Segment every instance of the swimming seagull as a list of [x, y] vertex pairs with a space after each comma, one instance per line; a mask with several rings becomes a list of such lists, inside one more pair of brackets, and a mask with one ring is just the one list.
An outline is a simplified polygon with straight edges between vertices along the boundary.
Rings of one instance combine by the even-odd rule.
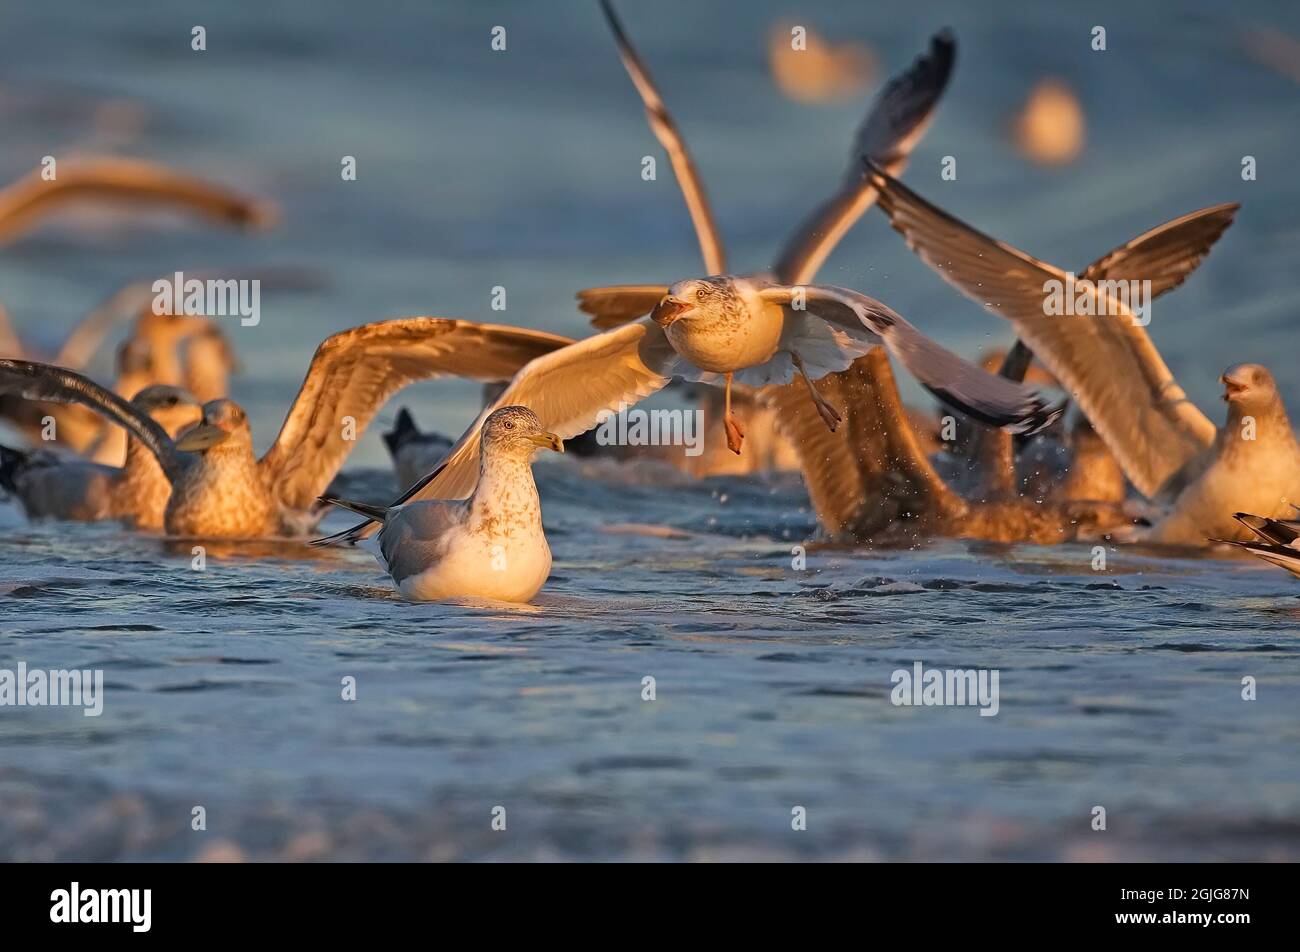
[[419, 429], [412, 414], [405, 406], [399, 410], [392, 430], [383, 433], [382, 438], [392, 458], [399, 485], [403, 488], [410, 485], [437, 466], [452, 447], [452, 440], [439, 433], [425, 433]]
[[1213, 539], [1209, 541], [1222, 542], [1245, 549], [1264, 561], [1282, 568], [1294, 575], [1300, 577], [1300, 528], [1300, 522], [1293, 520], [1276, 520], [1242, 512], [1234, 513], [1234, 518], [1253, 532], [1262, 542]]
[[404, 598], [426, 601], [473, 597], [512, 602], [527, 602], [540, 590], [550, 573], [552, 558], [542, 525], [540, 502], [531, 470], [532, 457], [540, 447], [563, 453], [562, 439], [545, 430], [536, 414], [523, 406], [504, 406], [493, 411], [484, 421], [479, 436], [479, 476], [475, 490], [468, 499], [416, 501], [389, 507], [377, 507], [325, 495], [321, 500], [383, 523], [372, 543], [372, 550]]
[[117, 157], [103, 157], [90, 159], [67, 159], [56, 165], [54, 179], [45, 179], [42, 169], [36, 170], [0, 190], [0, 245], [14, 240], [53, 212], [73, 204], [91, 200], [139, 205], [157, 205], [190, 211], [221, 223], [243, 227], [261, 228], [273, 225], [279, 216], [273, 204], [246, 196], [201, 178], [153, 162]]
[[892, 545], [911, 544], [933, 536], [1046, 544], [1097, 538], [1132, 521], [1119, 504], [1104, 500], [1038, 499], [1012, 492], [980, 498], [961, 492], [942, 477], [928, 457], [899, 397], [888, 358], [878, 349], [857, 360], [849, 369], [824, 377], [822, 384], [829, 394], [852, 408], [842, 432], [828, 432], [796, 383], [763, 389], [761, 399], [775, 410], [778, 426], [798, 452], [805, 482], [822, 532], [831, 539]]
[[1171, 221], [1104, 256], [1079, 275], [1074, 286], [1096, 316], [1054, 316], [1045, 312], [1045, 283], [1066, 281], [1064, 271], [981, 233], [929, 203], [886, 174], [875, 171], [880, 206], [916, 253], [950, 284], [1011, 323], [1030, 349], [1065, 386], [1140, 493], [1172, 503], [1170, 510], [1149, 529], [1135, 533], [1133, 538], [1161, 544], [1203, 546], [1207, 534], [1234, 539], [1249, 538], [1230, 516], [1243, 509], [1270, 516], [1286, 514], [1290, 502], [1300, 500], [1300, 453], [1283, 403], [1268, 369], [1254, 364], [1233, 365], [1221, 377], [1229, 407], [1226, 424], [1219, 429], [1186, 396], [1130, 308], [1105, 281], [1150, 280], [1152, 296], [1176, 287], [1196, 268], [1235, 215], [1237, 204], [1216, 205]]
[[174, 442], [157, 423], [115, 394], [73, 371], [31, 362], [0, 359], [0, 391], [16, 392], [29, 399], [87, 405], [125, 428], [155, 454], [172, 487], [163, 518], [168, 535], [237, 539], [299, 536], [311, 531], [323, 513], [316, 500], [342, 465], [365, 427], [392, 393], [415, 381], [452, 374], [482, 380], [504, 379], [537, 356], [563, 347], [569, 339], [534, 331], [430, 316], [369, 323], [331, 336], [319, 346], [274, 446], [259, 459], [254, 455], [251, 429], [243, 408], [224, 398], [204, 404], [202, 422]]
[[[53, 519], [87, 522], [118, 519], [133, 528], [160, 531], [171, 486], [156, 457], [137, 439], [128, 439], [124, 464], [119, 468], [83, 460], [69, 459], [47, 450], [26, 451], [0, 446], [0, 487], [16, 498], [29, 519]], [[131, 401], [133, 408], [147, 415], [173, 438], [202, 419], [201, 404], [180, 388], [155, 384], [140, 391]]]
[[[1007, 388], [1006, 382], [967, 376], [959, 385], [945, 387], [926, 375], [927, 361], [918, 359], [920, 349], [938, 347], [883, 305], [859, 293], [829, 286], [804, 285], [845, 232], [874, 201], [874, 190], [857, 161], [863, 154], [900, 171], [926, 127], [950, 74], [956, 46], [946, 32], [933, 37], [930, 53], [886, 86], [857, 134], [850, 171], [836, 196], [818, 208], [783, 250], [773, 274], [727, 275], [724, 250], [698, 173], [684, 141], [642, 61], [631, 44], [609, 1], [601, 2], [625, 67], [644, 103], [652, 129], [668, 154], [698, 236], [708, 277], [661, 285], [633, 285], [589, 289], [579, 292], [580, 308], [593, 315], [596, 327], [612, 327], [649, 312], [677, 353], [699, 371], [720, 375], [725, 387], [724, 424], [728, 448], [739, 454], [744, 431], [730, 410], [732, 383], [755, 386], [785, 383], [798, 373], [826, 426], [835, 429], [841, 414], [821, 397], [811, 381], [843, 368], [881, 341], [926, 385], [959, 408], [964, 398], [975, 401], [963, 409], [994, 427], [1036, 415], [1036, 426], [1048, 415], [1045, 406], [1026, 390]], [[941, 361], [952, 371], [964, 363], [945, 350]], [[897, 328], [893, 338], [880, 332], [883, 327]]]

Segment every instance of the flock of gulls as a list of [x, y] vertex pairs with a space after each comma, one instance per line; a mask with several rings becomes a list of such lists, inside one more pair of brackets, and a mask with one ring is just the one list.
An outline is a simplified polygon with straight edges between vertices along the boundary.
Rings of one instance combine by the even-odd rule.
[[[431, 316], [379, 321], [334, 334], [319, 345], [273, 446], [258, 458], [246, 412], [226, 392], [236, 357], [214, 320], [202, 314], [161, 313], [144, 285], [125, 288], [88, 317], [53, 356], [28, 352], [0, 310], [0, 418], [39, 449], [0, 448], [0, 486], [33, 519], [116, 520], [136, 530], [189, 539], [311, 538], [331, 506], [353, 512], [363, 520], [312, 545], [366, 544], [406, 598], [529, 601], [544, 586], [552, 565], [531, 465], [538, 450], [561, 451], [604, 419], [669, 386], [689, 388], [709, 416], [710, 464], [695, 475], [778, 466], [800, 470], [826, 539], [908, 546], [937, 536], [1039, 544], [1102, 540], [1201, 548], [1225, 542], [1299, 575], [1300, 448], [1270, 371], [1256, 364], [1231, 365], [1221, 375], [1228, 416], [1221, 427], [1186, 398], [1117, 282], [1149, 281], [1152, 296], [1174, 290], [1195, 270], [1231, 224], [1237, 205], [1216, 205], [1166, 222], [1099, 257], [1078, 274], [1077, 293], [1092, 296], [1085, 316], [1049, 314], [1044, 285], [1073, 275], [960, 222], [897, 180], [931, 121], [955, 65], [956, 41], [946, 32], [878, 94], [854, 139], [844, 179], [782, 246], [770, 270], [732, 274], [704, 187], [683, 136], [608, 1], [601, 2], [620, 56], [672, 167], [699, 241], [704, 275], [581, 290], [576, 298], [598, 333], [578, 340], [533, 330]], [[975, 363], [949, 351], [884, 303], [858, 290], [816, 283], [816, 273], [842, 238], [873, 205], [941, 279], [1013, 326], [1014, 344]], [[264, 226], [275, 219], [272, 205], [151, 163], [120, 158], [66, 161], [53, 181], [36, 174], [0, 190], [0, 243], [13, 239], [61, 206], [99, 199], [171, 206], [232, 226]], [[330, 488], [362, 429], [407, 384], [445, 375], [482, 381], [489, 398], [478, 417], [455, 442], [421, 432], [406, 409], [386, 438], [403, 492], [385, 505], [343, 498]], [[108, 387], [82, 373], [121, 313], [136, 316]], [[939, 414], [903, 405], [892, 373], [901, 366], [943, 405]], [[1039, 388], [1057, 388], [1069, 397], [1054, 404]]]

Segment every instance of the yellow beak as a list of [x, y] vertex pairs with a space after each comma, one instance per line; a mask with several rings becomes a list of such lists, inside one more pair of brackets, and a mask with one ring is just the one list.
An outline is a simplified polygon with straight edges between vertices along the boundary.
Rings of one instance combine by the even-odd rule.
[[556, 434], [547, 432], [530, 436], [530, 439], [539, 447], [548, 448], [560, 453], [564, 452], [563, 442]]
[[222, 428], [209, 424], [200, 424], [182, 435], [176, 443], [176, 449], [187, 452], [202, 452], [215, 446], [229, 438], [230, 433]]

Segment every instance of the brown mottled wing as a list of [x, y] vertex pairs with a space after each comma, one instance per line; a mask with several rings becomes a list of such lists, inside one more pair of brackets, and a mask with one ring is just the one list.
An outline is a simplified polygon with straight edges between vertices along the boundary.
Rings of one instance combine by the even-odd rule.
[[649, 314], [655, 306], [668, 292], [668, 285], [623, 285], [580, 290], [577, 294], [580, 310], [592, 316], [591, 325], [599, 329], [607, 330]]
[[53, 211], [72, 203], [93, 200], [169, 206], [190, 211], [218, 222], [238, 226], [263, 227], [273, 223], [278, 215], [273, 205], [156, 163], [124, 158], [65, 160], [57, 165], [55, 179], [46, 181], [38, 169], [0, 191], [0, 244], [13, 240]]
[[795, 231], [780, 254], [774, 271], [781, 284], [801, 284], [810, 282], [839, 241], [874, 202], [877, 194], [869, 176], [863, 173], [862, 158], [867, 158], [896, 175], [905, 169], [912, 150], [927, 129], [948, 82], [955, 60], [956, 42], [946, 30], [932, 37], [929, 52], [917, 58], [907, 70], [893, 78], [880, 93], [856, 135], [848, 171], [838, 192], [820, 206]]
[[644, 104], [649, 125], [657, 139], [666, 151], [687, 206], [700, 245], [707, 275], [726, 274], [725, 250], [709, 205], [704, 186], [684, 140], [647, 70], [626, 34], [609, 0], [601, 0], [601, 6], [618, 46], [620, 57]]
[[[454, 446], [437, 469], [406, 490], [391, 506], [395, 507], [413, 499], [461, 499], [472, 494], [478, 478], [480, 429], [487, 416], [499, 407], [521, 404], [537, 414], [543, 427], [567, 440], [596, 426], [603, 412], [616, 412], [663, 388], [674, 373], [679, 360], [660, 328], [647, 318], [571, 343], [573, 344], [540, 357], [522, 369], [495, 401], [483, 410]], [[374, 522], [364, 522], [320, 542], [354, 542], [369, 535], [376, 528]]]
[[510, 379], [519, 369], [540, 356], [569, 345], [570, 339], [531, 330], [433, 317], [415, 317], [366, 324], [331, 336], [318, 347], [297, 397], [275, 442], [259, 463], [267, 484], [286, 508], [306, 510], [327, 487], [366, 426], [391, 395], [412, 382], [449, 375], [484, 381]]
[[993, 313], [1011, 322], [1037, 358], [1061, 381], [1118, 460], [1131, 482], [1148, 498], [1215, 439], [1216, 426], [1186, 398], [1146, 332], [1120, 300], [1092, 285], [1094, 317], [1047, 314], [1045, 282], [1065, 282], [1065, 272], [981, 233], [929, 203], [892, 178], [876, 170], [873, 177], [881, 192], [879, 205], [913, 250], [944, 279]]
[[833, 536], [881, 527], [887, 516], [904, 509], [911, 517], [926, 514], [953, 514], [964, 510], [964, 502], [944, 483], [927, 459], [899, 397], [888, 359], [882, 348], [875, 348], [846, 370], [826, 376], [817, 383], [818, 392], [831, 403], [848, 411], [846, 424], [832, 433], [818, 414], [801, 381], [763, 389], [761, 398], [777, 411], [778, 426], [799, 454], [804, 478], [822, 529]]

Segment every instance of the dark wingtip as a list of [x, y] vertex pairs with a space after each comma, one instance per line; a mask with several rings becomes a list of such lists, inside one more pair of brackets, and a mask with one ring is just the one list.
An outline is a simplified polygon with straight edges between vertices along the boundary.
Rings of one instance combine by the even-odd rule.
[[1018, 424], [1014, 424], [1007, 428], [1014, 433], [1022, 433], [1026, 436], [1041, 432], [1060, 419], [1066, 407], [1066, 403], [1058, 403], [1054, 407], [1046, 401], [1036, 400], [1037, 406]]

